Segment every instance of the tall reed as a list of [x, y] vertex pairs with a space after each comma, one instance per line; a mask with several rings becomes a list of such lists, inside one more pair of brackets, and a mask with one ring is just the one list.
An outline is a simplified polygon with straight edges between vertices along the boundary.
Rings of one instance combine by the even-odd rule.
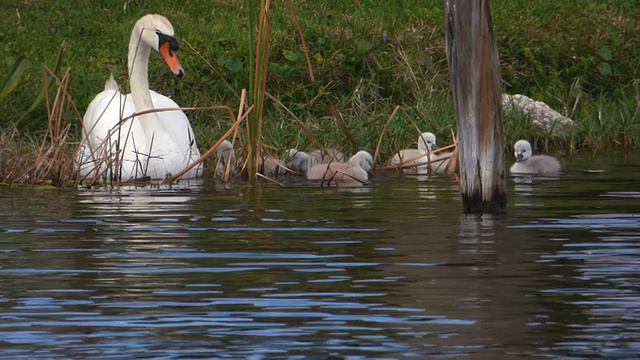
[[[260, 0], [260, 9], [256, 39], [255, 44], [255, 56], [253, 78], [250, 86], [251, 100], [254, 110], [249, 113], [247, 124], [247, 143], [248, 177], [250, 181], [255, 180], [259, 167], [259, 161], [261, 157], [262, 144], [261, 140], [262, 136], [262, 126], [264, 111], [264, 104], [269, 63], [270, 38], [269, 37], [269, 14], [270, 0]], [[252, 5], [255, 5], [255, 0], [249, 2], [250, 12], [252, 12]], [[250, 16], [250, 24], [254, 17]]]

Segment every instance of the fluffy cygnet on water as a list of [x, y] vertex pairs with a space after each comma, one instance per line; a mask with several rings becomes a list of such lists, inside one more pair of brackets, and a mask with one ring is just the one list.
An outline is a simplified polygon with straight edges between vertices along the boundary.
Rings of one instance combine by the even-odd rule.
[[[447, 168], [449, 164], [450, 157], [452, 156], [453, 152], [439, 152], [441, 153], [430, 154], [430, 169], [432, 174], [441, 174], [445, 173]], [[422, 173], [426, 173], [426, 165], [422, 165], [424, 166], [419, 167], [418, 172]]]
[[[229, 173], [230, 176], [235, 176], [239, 170], [239, 165], [245, 161], [238, 162], [231, 142], [225, 139], [216, 150], [219, 160], [216, 171], [216, 177], [221, 178], [224, 176], [228, 163], [230, 168]], [[283, 174], [287, 171], [285, 166], [281, 161], [270, 156], [264, 155], [260, 160], [258, 172], [268, 177], [275, 177]]]
[[302, 174], [306, 174], [307, 170], [316, 165], [333, 162], [344, 162], [346, 159], [345, 155], [339, 150], [329, 149], [325, 151], [318, 149], [308, 153], [294, 149], [289, 149], [285, 156], [286, 166], [297, 171]]
[[325, 164], [320, 164], [312, 166], [306, 173], [307, 180], [319, 180], [329, 185], [350, 185], [366, 184], [369, 178], [369, 173], [371, 172], [373, 164], [373, 158], [371, 154], [366, 151], [361, 150], [349, 159], [347, 163], [341, 162], [332, 162]]
[[286, 174], [289, 171], [283, 162], [269, 155], [263, 155], [260, 162], [258, 172], [268, 177], [275, 177]]
[[[397, 152], [389, 162], [390, 165], [409, 164], [417, 164], [427, 162], [427, 153], [438, 148], [435, 135], [430, 132], [425, 132], [419, 135], [417, 145], [418, 143], [418, 149], [404, 149]], [[409, 170], [413, 168], [406, 168]]]
[[431, 173], [444, 173], [447, 167], [451, 153], [449, 152], [432, 154], [431, 152], [438, 148], [435, 135], [430, 132], [423, 132], [418, 139], [418, 149], [405, 149], [398, 151], [390, 161], [389, 165], [404, 165], [408, 164], [417, 165], [414, 167], [407, 167], [403, 168], [404, 172], [428, 173], [429, 169], [427, 164], [430, 164]]
[[235, 152], [231, 142], [225, 139], [218, 147], [216, 150], [216, 153], [218, 157], [218, 162], [216, 170], [216, 178], [223, 178], [226, 171], [227, 166], [229, 166], [229, 176], [234, 176], [236, 173], [236, 166], [237, 168]]
[[516, 161], [510, 169], [510, 173], [523, 174], [556, 175], [560, 173], [561, 167], [557, 159], [548, 155], [532, 155], [532, 151], [531, 144], [525, 140], [518, 140], [514, 146]]

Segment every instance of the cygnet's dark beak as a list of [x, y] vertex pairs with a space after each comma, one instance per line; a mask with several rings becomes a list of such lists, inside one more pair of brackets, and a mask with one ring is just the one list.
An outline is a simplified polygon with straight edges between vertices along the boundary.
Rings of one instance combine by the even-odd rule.
[[521, 162], [523, 159], [523, 155], [524, 154], [520, 153], [516, 155], [516, 162]]
[[439, 148], [437, 144], [433, 144], [432, 146], [432, 150], [435, 150]]

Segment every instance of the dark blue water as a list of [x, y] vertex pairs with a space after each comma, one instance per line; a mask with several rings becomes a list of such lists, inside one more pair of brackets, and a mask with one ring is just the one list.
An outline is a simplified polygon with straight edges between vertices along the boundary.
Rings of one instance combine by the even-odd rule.
[[392, 174], [377, 177], [371, 186], [353, 191], [334, 191], [295, 181], [282, 188], [268, 184], [252, 190], [240, 183], [225, 187], [208, 182], [175, 188], [131, 188], [116, 190], [90, 190], [0, 189], [0, 357], [13, 359], [90, 358], [113, 359], [140, 357], [169, 359], [184, 358], [298, 359], [303, 358], [503, 358], [526, 357], [585, 358], [636, 358], [640, 348], [640, 157], [617, 154], [595, 159], [584, 158], [565, 163], [566, 171], [560, 179], [509, 178], [509, 213], [505, 216], [462, 216], [457, 184], [448, 177], [422, 178]]

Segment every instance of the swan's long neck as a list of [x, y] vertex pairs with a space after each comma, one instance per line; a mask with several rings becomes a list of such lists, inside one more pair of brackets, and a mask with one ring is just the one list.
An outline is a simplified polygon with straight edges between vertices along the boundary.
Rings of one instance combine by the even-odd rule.
[[[143, 24], [137, 23], [132, 32], [129, 44], [128, 57], [128, 64], [131, 93], [135, 106], [136, 112], [140, 112], [155, 109], [149, 88], [148, 73], [148, 64], [151, 50], [151, 46], [142, 40], [142, 31], [153, 31], [146, 29]], [[146, 136], [147, 143], [139, 146], [150, 154], [160, 146], [166, 146], [173, 143], [172, 136], [162, 127], [157, 112], [152, 112], [140, 116], [136, 118], [141, 125]]]
[[[130, 38], [128, 53], [128, 64], [131, 92], [135, 106], [137, 112], [153, 109], [154, 108], [149, 89], [148, 74], [148, 64], [151, 48], [146, 42], [142, 41], [142, 31], [150, 31], [145, 29], [140, 24], [136, 24]], [[148, 125], [153, 125], [153, 121], [157, 121], [157, 115], [153, 113], [139, 117], [145, 130]]]

